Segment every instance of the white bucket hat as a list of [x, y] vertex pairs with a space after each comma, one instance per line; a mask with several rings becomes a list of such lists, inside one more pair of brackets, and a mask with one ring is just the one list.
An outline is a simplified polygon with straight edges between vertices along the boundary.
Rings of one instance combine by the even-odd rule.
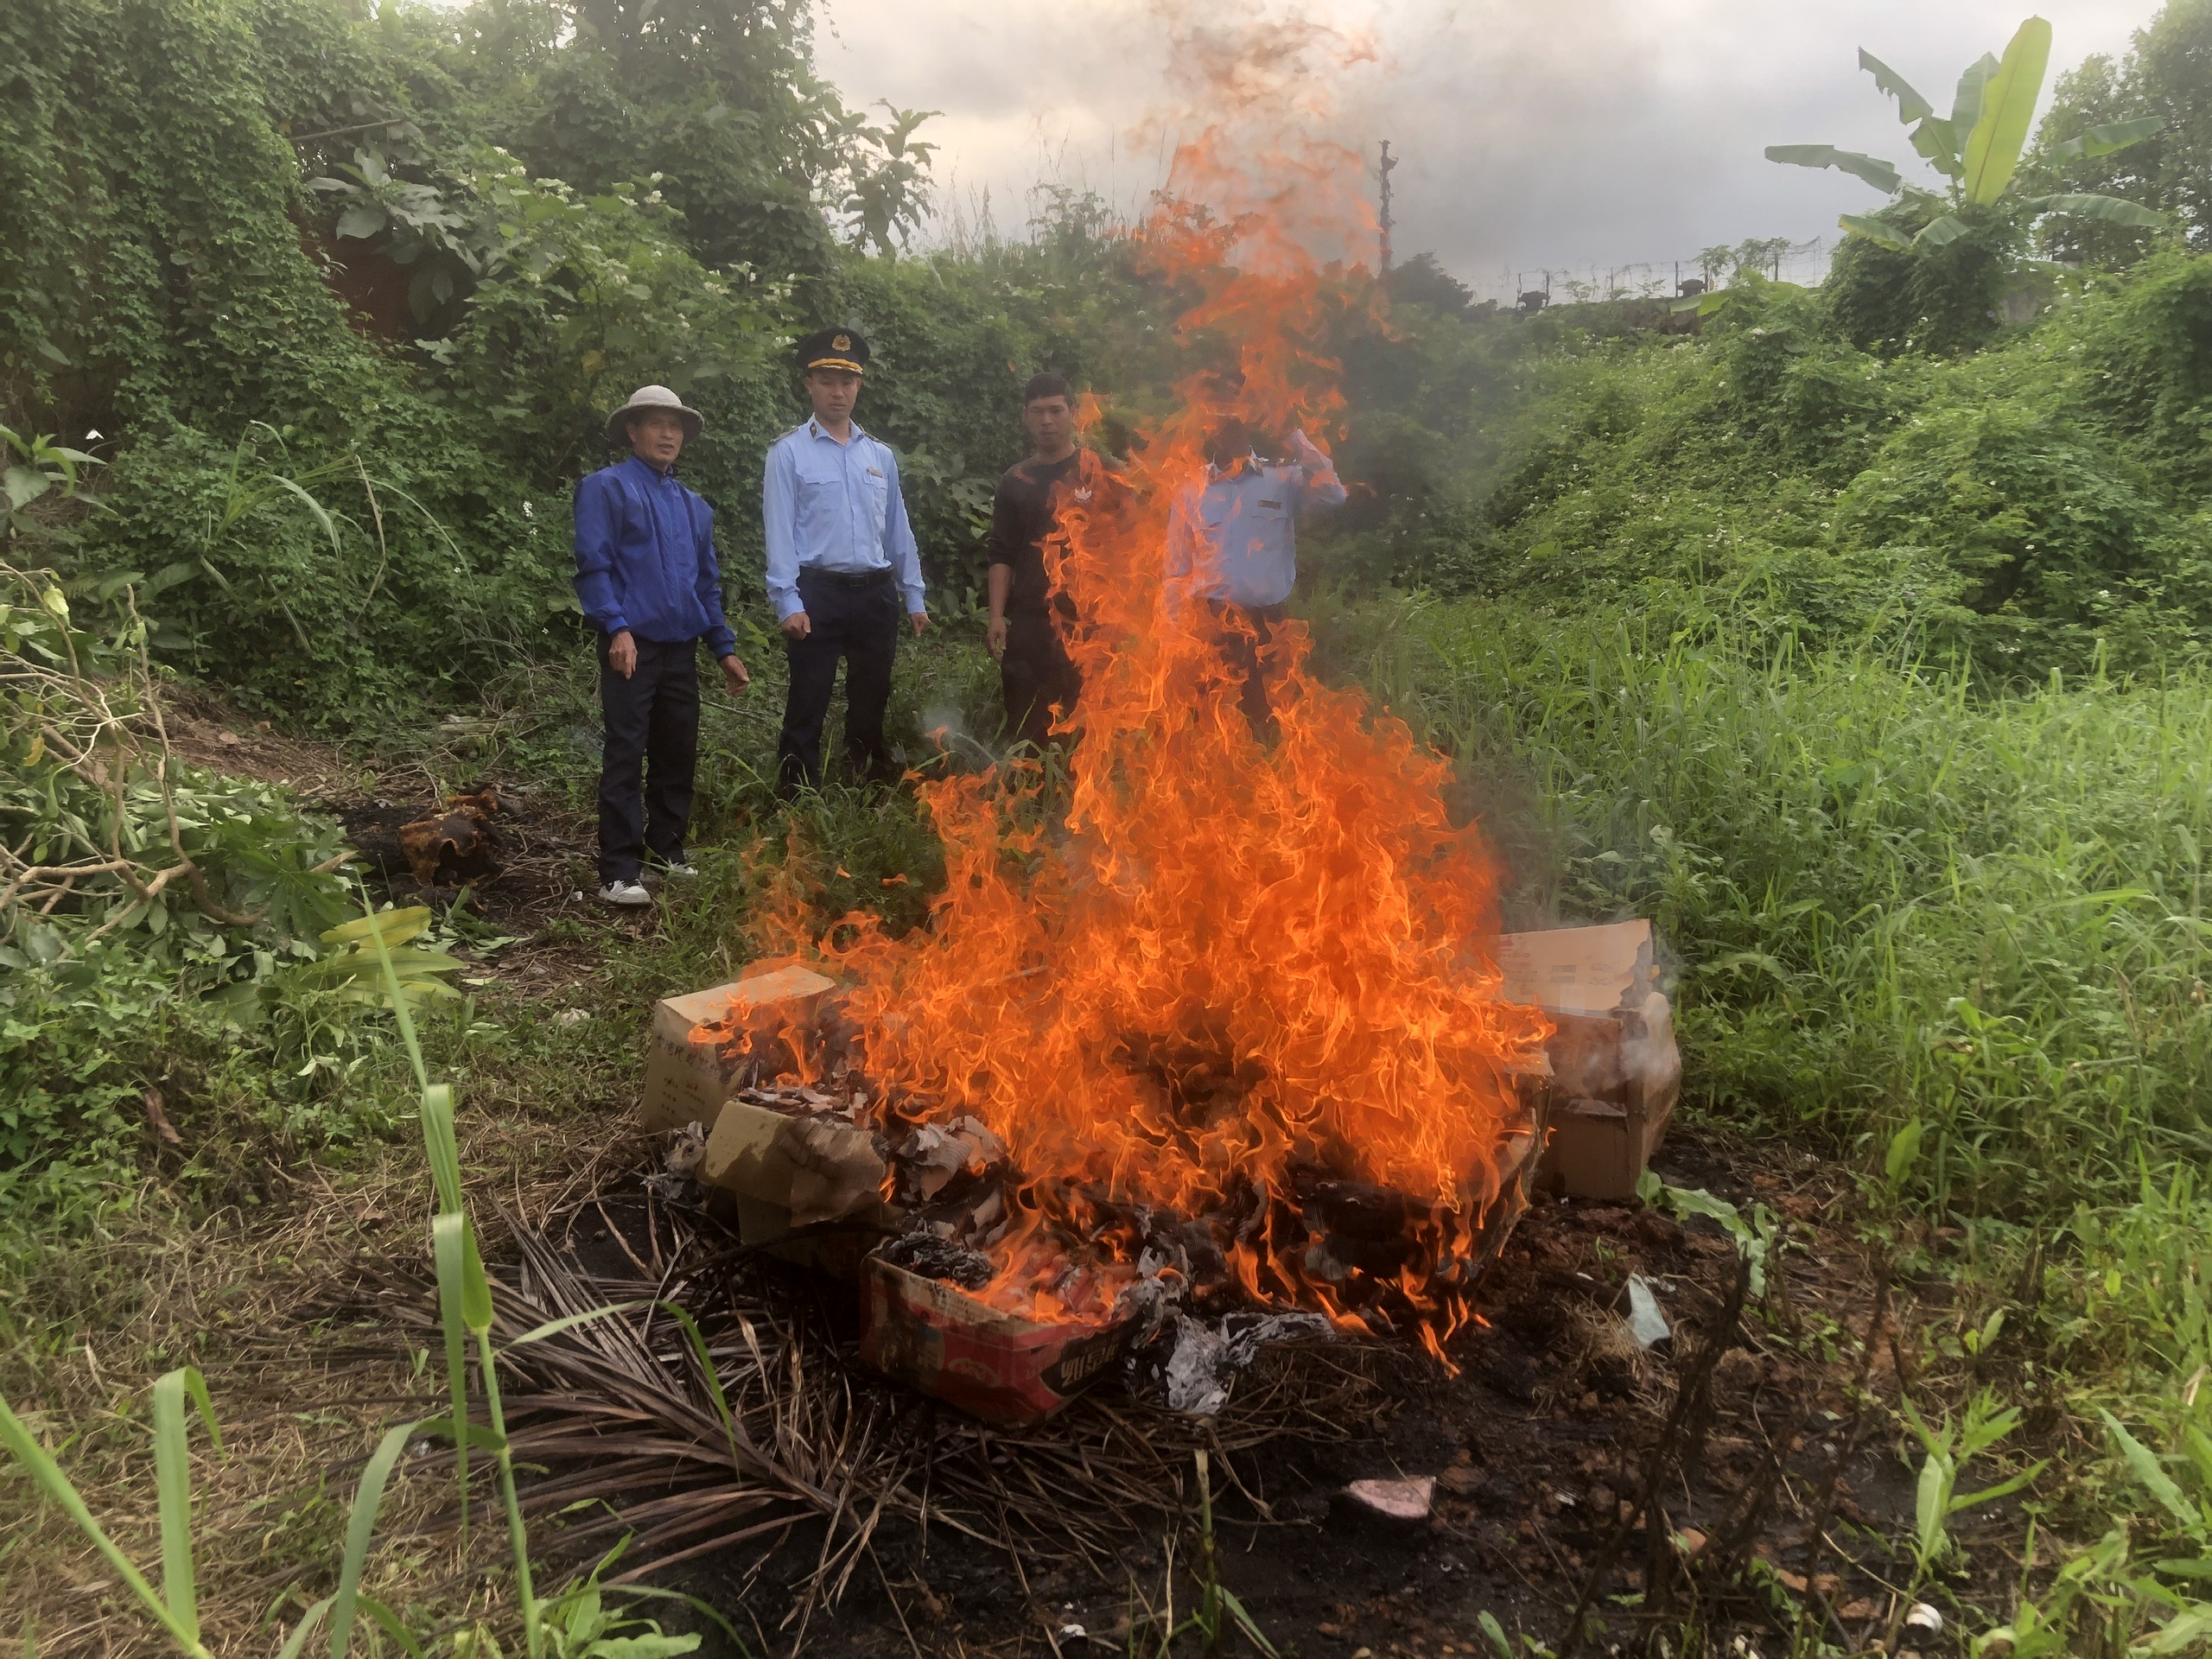
[[650, 385], [636, 389], [626, 404], [614, 411], [609, 417], [606, 430], [609, 446], [621, 449], [629, 446], [628, 424], [631, 416], [651, 410], [671, 410], [682, 418], [686, 444], [696, 440], [703, 428], [703, 417], [696, 411], [686, 407], [674, 391], [663, 385]]

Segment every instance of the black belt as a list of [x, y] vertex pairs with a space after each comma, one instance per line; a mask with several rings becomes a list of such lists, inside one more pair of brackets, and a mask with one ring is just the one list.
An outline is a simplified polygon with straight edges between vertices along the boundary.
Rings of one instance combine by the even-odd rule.
[[863, 588], [888, 584], [893, 580], [893, 573], [889, 567], [858, 573], [834, 571], [815, 567], [802, 567], [798, 574], [801, 580], [810, 579], [848, 588]]

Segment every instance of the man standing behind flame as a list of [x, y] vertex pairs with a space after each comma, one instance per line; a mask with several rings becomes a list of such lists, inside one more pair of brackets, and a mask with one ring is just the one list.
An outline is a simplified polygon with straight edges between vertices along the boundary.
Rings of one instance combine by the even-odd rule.
[[1231, 416], [1219, 423], [1207, 445], [1207, 475], [1187, 487], [1171, 509], [1166, 559], [1170, 590], [1203, 601], [1215, 616], [1222, 653], [1242, 682], [1240, 703], [1255, 736], [1270, 741], [1276, 729], [1258, 655], [1285, 614], [1296, 574], [1295, 518], [1308, 507], [1338, 505], [1348, 497], [1330, 459], [1298, 428], [1289, 435], [1295, 459], [1287, 462], [1262, 460], [1244, 422]]
[[824, 329], [799, 342], [797, 360], [814, 413], [770, 447], [765, 465], [764, 507], [767, 591], [786, 640], [790, 679], [779, 749], [779, 792], [786, 795], [823, 780], [822, 739], [841, 659], [846, 667], [845, 748], [856, 768], [878, 781], [897, 774], [883, 733], [902, 610], [917, 637], [929, 626], [916, 541], [905, 508], [893, 453], [852, 420], [870, 353], [867, 340], [852, 329]]
[[1074, 411], [1068, 383], [1057, 373], [1034, 375], [1025, 387], [1023, 416], [1033, 454], [1005, 474], [996, 488], [988, 545], [988, 648], [1000, 663], [1007, 736], [1041, 748], [1048, 740], [1055, 714], [1071, 710], [1081, 690], [1081, 677], [1065, 647], [1065, 633], [1077, 618], [1070, 595], [1052, 588], [1046, 549], [1065, 543], [1060, 515], [1070, 508], [1103, 512], [1119, 494], [1117, 481], [1097, 454], [1077, 445]]

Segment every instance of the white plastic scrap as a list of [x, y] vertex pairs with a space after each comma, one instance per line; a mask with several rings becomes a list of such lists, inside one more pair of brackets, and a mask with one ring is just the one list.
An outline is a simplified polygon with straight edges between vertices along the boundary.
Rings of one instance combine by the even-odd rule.
[[1249, 1366], [1263, 1344], [1300, 1336], [1330, 1334], [1334, 1329], [1324, 1317], [1305, 1311], [1262, 1315], [1231, 1315], [1215, 1324], [1179, 1315], [1175, 1345], [1163, 1372], [1170, 1409], [1205, 1416], [1217, 1415], [1226, 1403], [1232, 1374]]
[[1627, 1281], [1630, 1305], [1629, 1330], [1639, 1346], [1647, 1350], [1670, 1338], [1671, 1329], [1659, 1306], [1655, 1294], [1648, 1282], [1641, 1275], [1630, 1274]]
[[1943, 1616], [1938, 1609], [1927, 1602], [1916, 1603], [1908, 1614], [1905, 1623], [1905, 1629], [1923, 1631], [1930, 1636], [1941, 1635], [1944, 1624]]

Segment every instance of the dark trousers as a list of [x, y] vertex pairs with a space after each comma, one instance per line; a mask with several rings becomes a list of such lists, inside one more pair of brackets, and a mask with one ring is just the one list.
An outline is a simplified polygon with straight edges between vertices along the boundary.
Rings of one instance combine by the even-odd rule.
[[1055, 704], [1064, 711], [1073, 707], [1081, 690], [1081, 676], [1065, 650], [1054, 619], [1049, 615], [1014, 614], [1007, 617], [1007, 638], [1000, 666], [1006, 716], [1005, 736], [1010, 741], [1024, 741], [1041, 748], [1049, 740]]
[[648, 852], [664, 863], [681, 863], [693, 799], [701, 702], [696, 668], [697, 641], [661, 642], [636, 638], [637, 664], [626, 679], [609, 664], [609, 637], [601, 635], [599, 641], [604, 741], [599, 795], [599, 874], [602, 883], [638, 880]]
[[804, 569], [798, 578], [798, 594], [810, 626], [806, 639], [786, 641], [790, 685], [779, 746], [779, 791], [786, 795], [803, 786], [819, 788], [823, 776], [823, 737], [841, 659], [845, 664], [847, 702], [843, 746], [855, 769], [872, 779], [888, 779], [899, 772], [885, 741], [884, 726], [903, 607], [897, 586], [887, 570], [880, 577], [855, 581]]
[[1273, 627], [1288, 614], [1284, 604], [1254, 607], [1241, 606], [1222, 601], [1208, 601], [1216, 620], [1217, 645], [1226, 667], [1240, 682], [1240, 704], [1255, 736], [1264, 743], [1272, 743], [1280, 733], [1267, 691], [1259, 652], [1272, 642]]

